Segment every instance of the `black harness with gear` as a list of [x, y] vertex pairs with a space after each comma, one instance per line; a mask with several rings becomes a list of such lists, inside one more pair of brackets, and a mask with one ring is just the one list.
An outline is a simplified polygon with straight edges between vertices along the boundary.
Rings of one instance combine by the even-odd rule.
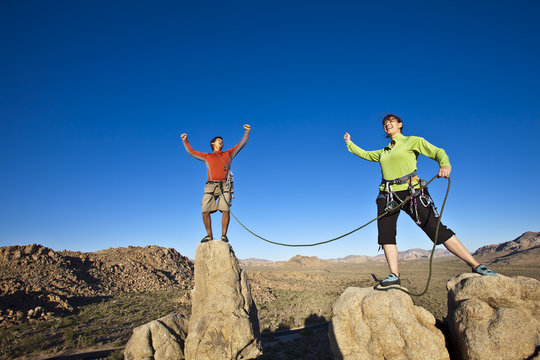
[[[384, 191], [381, 195], [385, 197], [386, 203], [385, 211], [392, 211], [398, 207], [398, 203], [395, 199], [399, 200], [399, 204], [404, 202], [399, 197], [396, 192], [393, 191], [392, 186], [408, 183], [408, 189], [410, 196], [409, 203], [411, 214], [415, 214], [416, 224], [421, 225], [421, 222], [418, 215], [417, 206], [417, 201], [420, 201], [424, 207], [432, 206], [436, 217], [440, 217], [433, 200], [427, 190], [427, 181], [418, 178], [416, 170], [408, 174], [397, 179], [388, 180], [383, 178], [380, 185], [384, 185]], [[418, 185], [420, 185], [420, 189], [415, 189], [412, 181], [416, 180]], [[406, 204], [402, 204], [403, 207]]]

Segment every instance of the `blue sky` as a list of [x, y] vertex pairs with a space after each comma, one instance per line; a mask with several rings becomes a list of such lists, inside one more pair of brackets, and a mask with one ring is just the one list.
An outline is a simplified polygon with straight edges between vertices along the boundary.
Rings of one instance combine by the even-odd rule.
[[[371, 151], [387, 145], [380, 121], [386, 113], [395, 113], [404, 120], [405, 135], [421, 136], [446, 150], [453, 166], [450, 195], [443, 219], [471, 251], [483, 245], [511, 240], [526, 231], [539, 231], [540, 201], [535, 179], [540, 178], [537, 139], [540, 128], [540, 45], [539, 1], [295, 1], [2, 1], [0, 12], [0, 246], [36, 243], [58, 250], [94, 251], [111, 247], [156, 245], [174, 248], [192, 259], [199, 240], [205, 235], [199, 208], [206, 174], [204, 164], [187, 155], [179, 138], [186, 131], [195, 150], [209, 151], [209, 139], [221, 134], [228, 149], [240, 141], [245, 123], [252, 124], [251, 140], [233, 161], [236, 193], [232, 211], [255, 232], [278, 242], [309, 243], [336, 237], [376, 217], [375, 201], [381, 168], [347, 152], [342, 137], [347, 130], [356, 144]], [[356, 254], [377, 255], [376, 224], [331, 244], [309, 248], [285, 248], [260, 242], [232, 220], [228, 234], [237, 256], [283, 260], [298, 254], [331, 258]], [[404, 213], [398, 224], [398, 248], [431, 248], [431, 243]], [[435, 161], [421, 157], [418, 164], [420, 175], [428, 180], [438, 171]], [[430, 190], [440, 206], [447, 181], [437, 179]], [[219, 235], [220, 214], [212, 215], [215, 236]]]

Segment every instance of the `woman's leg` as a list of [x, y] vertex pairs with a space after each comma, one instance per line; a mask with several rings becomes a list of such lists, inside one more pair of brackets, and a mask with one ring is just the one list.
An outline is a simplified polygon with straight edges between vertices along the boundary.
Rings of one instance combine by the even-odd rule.
[[446, 248], [452, 253], [458, 257], [465, 262], [474, 269], [479, 265], [480, 265], [466, 248], [459, 240], [454, 234], [452, 237], [443, 243]]
[[[399, 276], [398, 258], [398, 251], [396, 243], [396, 226], [400, 210], [399, 209], [377, 220], [378, 230], [378, 242], [383, 248], [386, 260], [390, 270], [393, 273], [397, 276]], [[377, 205], [377, 214], [379, 216], [385, 212], [386, 200], [384, 193], [380, 193], [376, 201]]]
[[388, 266], [389, 266], [390, 272], [395, 274], [395, 275], [399, 277], [398, 253], [397, 245], [393, 244], [385, 244], [387, 245], [383, 245], [383, 248]]

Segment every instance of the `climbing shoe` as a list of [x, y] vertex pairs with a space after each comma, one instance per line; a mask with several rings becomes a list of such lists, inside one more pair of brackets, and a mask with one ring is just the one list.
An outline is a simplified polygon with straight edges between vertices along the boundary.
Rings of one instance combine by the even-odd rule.
[[201, 243], [207, 242], [213, 240], [211, 236], [208, 235], [204, 237], [201, 241]]
[[222, 241], [227, 242], [229, 241], [226, 235], [223, 235], [221, 239]]
[[397, 285], [399, 286], [401, 284], [400, 279], [396, 274], [392, 273], [391, 274], [381, 281], [380, 280], [379, 286], [383, 288], [386, 287]]
[[472, 269], [473, 273], [476, 273], [485, 276], [491, 276], [498, 277], [498, 275], [494, 272], [489, 269], [484, 265], [478, 265], [477, 267]]

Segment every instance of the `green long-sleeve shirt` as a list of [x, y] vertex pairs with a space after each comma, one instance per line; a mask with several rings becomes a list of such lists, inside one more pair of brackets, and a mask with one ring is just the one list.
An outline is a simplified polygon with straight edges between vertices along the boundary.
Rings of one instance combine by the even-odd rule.
[[[390, 144], [381, 150], [369, 151], [363, 150], [351, 141], [347, 141], [347, 147], [350, 152], [366, 160], [380, 163], [383, 178], [389, 180], [396, 179], [411, 173], [417, 169], [417, 157], [421, 154], [437, 161], [440, 167], [446, 166], [451, 167], [450, 162], [448, 157], [444, 150], [433, 145], [421, 137], [411, 136], [404, 136], [400, 133], [394, 140], [396, 144], [392, 148]], [[405, 190], [409, 187], [407, 183], [392, 186], [393, 191]], [[381, 184], [380, 190], [385, 190], [385, 186]], [[414, 184], [416, 188], [420, 185]]]

